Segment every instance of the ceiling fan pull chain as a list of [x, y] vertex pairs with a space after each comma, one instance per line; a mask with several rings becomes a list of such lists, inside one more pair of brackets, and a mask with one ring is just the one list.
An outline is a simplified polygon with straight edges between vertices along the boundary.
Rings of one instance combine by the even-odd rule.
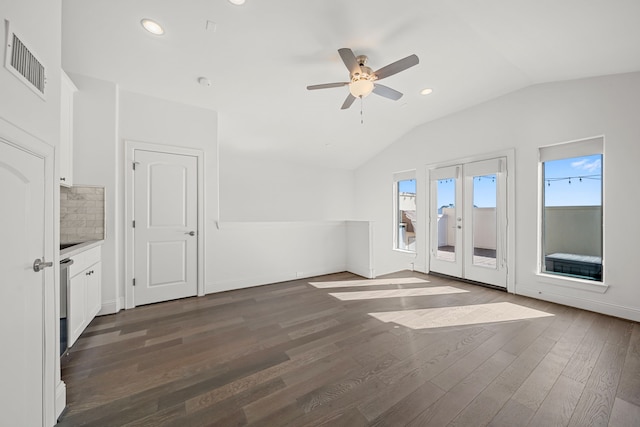
[[361, 109], [360, 113], [361, 117], [361, 124], [365, 123], [364, 122], [363, 117], [363, 98], [364, 97], [360, 96], [361, 104]]

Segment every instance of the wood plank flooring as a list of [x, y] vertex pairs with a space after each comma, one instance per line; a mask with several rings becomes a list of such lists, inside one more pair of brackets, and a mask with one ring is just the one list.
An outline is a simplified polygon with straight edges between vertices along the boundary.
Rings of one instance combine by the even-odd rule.
[[[348, 272], [151, 305], [95, 319], [62, 361], [62, 377], [67, 386], [67, 408], [57, 426], [438, 426], [639, 426], [640, 412], [640, 324], [438, 277], [409, 272], [401, 272], [368, 282]], [[509, 306], [509, 316], [523, 317], [499, 322], [486, 320], [492, 309]]]

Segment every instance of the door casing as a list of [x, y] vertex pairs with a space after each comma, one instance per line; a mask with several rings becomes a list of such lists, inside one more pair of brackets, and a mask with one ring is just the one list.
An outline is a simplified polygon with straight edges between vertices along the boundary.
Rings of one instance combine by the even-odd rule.
[[205, 205], [204, 154], [201, 150], [136, 141], [125, 140], [125, 262], [125, 309], [135, 308], [133, 283], [134, 273], [134, 237], [132, 223], [134, 216], [134, 175], [133, 166], [135, 150], [155, 151], [162, 153], [193, 156], [197, 158], [197, 168], [198, 192], [197, 197], [198, 223], [197, 278], [197, 296], [203, 296], [206, 270], [204, 265], [205, 255], [205, 246], [204, 242], [206, 237], [205, 222]]

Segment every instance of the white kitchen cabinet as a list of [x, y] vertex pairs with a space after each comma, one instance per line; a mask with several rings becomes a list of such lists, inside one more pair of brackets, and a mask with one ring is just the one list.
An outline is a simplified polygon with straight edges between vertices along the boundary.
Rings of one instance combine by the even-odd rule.
[[101, 306], [101, 245], [80, 253], [71, 257], [74, 262], [69, 268], [68, 311], [68, 345], [71, 347], [100, 310]]
[[60, 185], [68, 187], [72, 186], [73, 182], [73, 98], [77, 88], [63, 70], [61, 70], [61, 103], [60, 144], [59, 156], [60, 158], [59, 168], [60, 176]]

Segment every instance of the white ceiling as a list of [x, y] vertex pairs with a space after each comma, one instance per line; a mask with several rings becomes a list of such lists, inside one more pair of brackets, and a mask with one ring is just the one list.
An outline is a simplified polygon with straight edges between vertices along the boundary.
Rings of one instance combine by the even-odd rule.
[[[417, 125], [536, 83], [640, 70], [640, 0], [249, 0], [241, 7], [222, 0], [63, 0], [63, 66], [65, 70], [119, 83], [121, 88], [211, 109], [219, 112], [219, 139], [220, 147], [289, 159], [305, 164], [351, 169], [357, 167]], [[348, 81], [348, 72], [336, 52], [339, 47], [351, 47], [356, 55], [366, 54], [374, 70], [415, 52], [421, 64], [385, 80], [384, 84], [405, 93], [397, 103], [372, 94], [363, 100], [364, 124], [360, 123], [360, 101], [356, 101], [349, 110], [340, 110], [349, 88], [306, 91], [306, 85]], [[160, 22], [166, 28], [163, 37], [153, 36], [141, 29], [140, 20], [146, 17]], [[213, 86], [206, 88], [196, 83], [199, 76], [210, 78]], [[427, 86], [434, 89], [430, 96], [422, 96], [418, 92]], [[215, 31], [206, 29], [207, 21], [215, 22]]]

